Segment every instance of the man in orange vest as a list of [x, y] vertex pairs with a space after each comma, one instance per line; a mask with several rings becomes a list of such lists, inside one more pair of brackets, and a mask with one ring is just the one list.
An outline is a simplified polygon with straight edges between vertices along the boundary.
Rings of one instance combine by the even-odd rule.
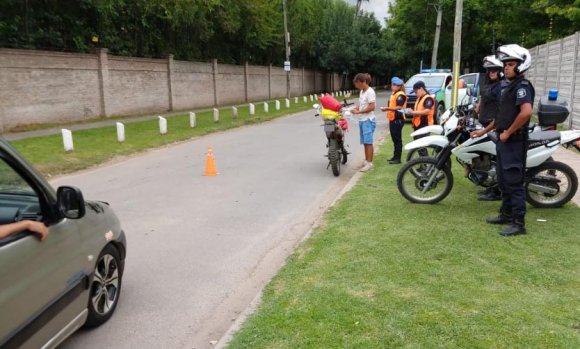
[[394, 154], [392, 158], [388, 160], [389, 164], [401, 164], [402, 142], [402, 130], [405, 118], [403, 113], [397, 111], [406, 108], [407, 100], [404, 87], [404, 81], [397, 77], [393, 77], [391, 81], [391, 89], [392, 93], [390, 97], [388, 107], [382, 107], [380, 111], [386, 111], [389, 122], [389, 127], [390, 133], [394, 146]]

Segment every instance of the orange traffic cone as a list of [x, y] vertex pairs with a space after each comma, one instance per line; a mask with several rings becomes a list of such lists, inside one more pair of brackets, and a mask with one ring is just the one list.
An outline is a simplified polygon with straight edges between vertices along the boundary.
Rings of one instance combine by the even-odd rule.
[[205, 174], [203, 175], [208, 176], [215, 176], [218, 174], [213, 153], [212, 147], [210, 146], [209, 145], [208, 149], [206, 161]]

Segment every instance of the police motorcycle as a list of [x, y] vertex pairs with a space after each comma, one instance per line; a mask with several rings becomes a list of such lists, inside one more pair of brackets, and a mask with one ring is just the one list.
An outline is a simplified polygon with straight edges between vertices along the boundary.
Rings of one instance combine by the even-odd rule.
[[347, 103], [346, 98], [342, 104], [329, 95], [326, 95], [320, 98], [321, 104], [314, 104], [313, 107], [317, 112], [315, 115], [316, 117], [321, 116], [324, 121], [322, 125], [327, 139], [328, 154], [324, 156], [328, 157], [328, 161], [327, 169], [330, 167], [335, 178], [340, 175], [341, 164], [346, 164], [349, 152], [346, 150], [344, 142], [344, 132], [348, 130], [348, 121], [343, 117], [350, 117], [350, 107], [355, 103]]
[[[405, 148], [417, 148], [431, 145], [439, 146], [442, 150], [434, 157], [420, 157], [404, 164], [398, 173], [397, 184], [400, 193], [408, 200], [415, 203], [436, 203], [444, 199], [451, 191], [453, 184], [453, 175], [448, 164], [452, 153], [463, 167], [467, 178], [477, 185], [485, 187], [497, 185], [495, 142], [499, 141], [494, 131], [477, 138], [470, 138], [470, 132], [481, 128], [471, 116], [463, 117], [456, 111], [444, 124], [444, 135], [434, 135], [422, 138], [408, 144]], [[560, 207], [571, 200], [578, 188], [578, 179], [574, 170], [567, 165], [551, 158], [559, 145], [572, 146], [579, 150], [580, 130], [568, 131], [537, 131], [529, 134], [526, 164], [525, 184], [528, 202], [535, 207], [544, 208]], [[551, 95], [541, 98], [538, 113], [540, 125], [550, 125], [563, 122], [569, 114], [568, 102], [563, 98], [559, 99]]]

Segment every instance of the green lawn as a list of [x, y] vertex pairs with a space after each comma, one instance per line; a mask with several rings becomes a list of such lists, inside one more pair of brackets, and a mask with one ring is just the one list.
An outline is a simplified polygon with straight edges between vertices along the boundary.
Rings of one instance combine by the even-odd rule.
[[275, 110], [275, 101], [269, 101], [269, 113], [264, 113], [263, 102], [255, 104], [255, 115], [249, 115], [249, 105], [238, 107], [238, 117], [234, 119], [231, 107], [220, 108], [220, 121], [214, 124], [212, 111], [197, 112], [197, 128], [190, 128], [189, 121], [189, 113], [167, 117], [168, 131], [166, 135], [161, 136], [157, 119], [125, 124], [126, 141], [122, 143], [117, 142], [115, 121], [111, 119], [111, 126], [93, 129], [73, 131], [74, 145], [74, 152], [64, 153], [62, 138], [60, 134], [13, 141], [10, 143], [43, 173], [48, 176], [76, 171], [97, 165], [116, 157], [129, 155], [173, 143], [186, 140], [213, 132], [265, 121], [281, 116], [310, 109], [313, 103], [308, 99], [307, 103], [299, 96], [299, 103], [295, 104], [292, 97], [290, 107], [286, 109], [284, 99], [280, 99], [280, 110]]
[[528, 235], [508, 238], [498, 235], [499, 227], [486, 224], [483, 218], [497, 214], [499, 202], [476, 202], [476, 187], [463, 177], [461, 168], [453, 163], [455, 183], [452, 193], [437, 205], [414, 205], [403, 199], [396, 187], [396, 176], [399, 166], [386, 164], [385, 158], [392, 153], [391, 139], [377, 156], [375, 169], [363, 177], [353, 190], [326, 214], [320, 227], [297, 250], [266, 288], [261, 306], [246, 322], [230, 344], [230, 348], [580, 348], [580, 209], [571, 203], [560, 209], [536, 209], [530, 206], [527, 217]]

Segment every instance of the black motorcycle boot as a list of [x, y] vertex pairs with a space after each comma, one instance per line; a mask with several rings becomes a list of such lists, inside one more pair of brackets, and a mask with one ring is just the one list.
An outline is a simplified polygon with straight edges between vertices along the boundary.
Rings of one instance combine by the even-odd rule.
[[486, 187], [482, 189], [477, 192], [479, 196], [480, 195], [485, 195], [489, 193], [492, 187]]
[[400, 164], [401, 162], [402, 161], [398, 158], [391, 158], [393, 159], [389, 159], [388, 162], [390, 164]]
[[478, 198], [479, 201], [498, 201], [502, 199], [502, 195], [501, 192], [498, 187], [490, 187], [487, 193], [480, 195]]
[[523, 216], [515, 216], [511, 224], [500, 232], [500, 235], [505, 236], [514, 236], [518, 235], [525, 234], [527, 233], [525, 227], [525, 221]]
[[486, 219], [486, 222], [490, 224], [511, 224], [513, 220], [513, 219], [512, 215], [500, 210], [500, 214], [496, 217]]

